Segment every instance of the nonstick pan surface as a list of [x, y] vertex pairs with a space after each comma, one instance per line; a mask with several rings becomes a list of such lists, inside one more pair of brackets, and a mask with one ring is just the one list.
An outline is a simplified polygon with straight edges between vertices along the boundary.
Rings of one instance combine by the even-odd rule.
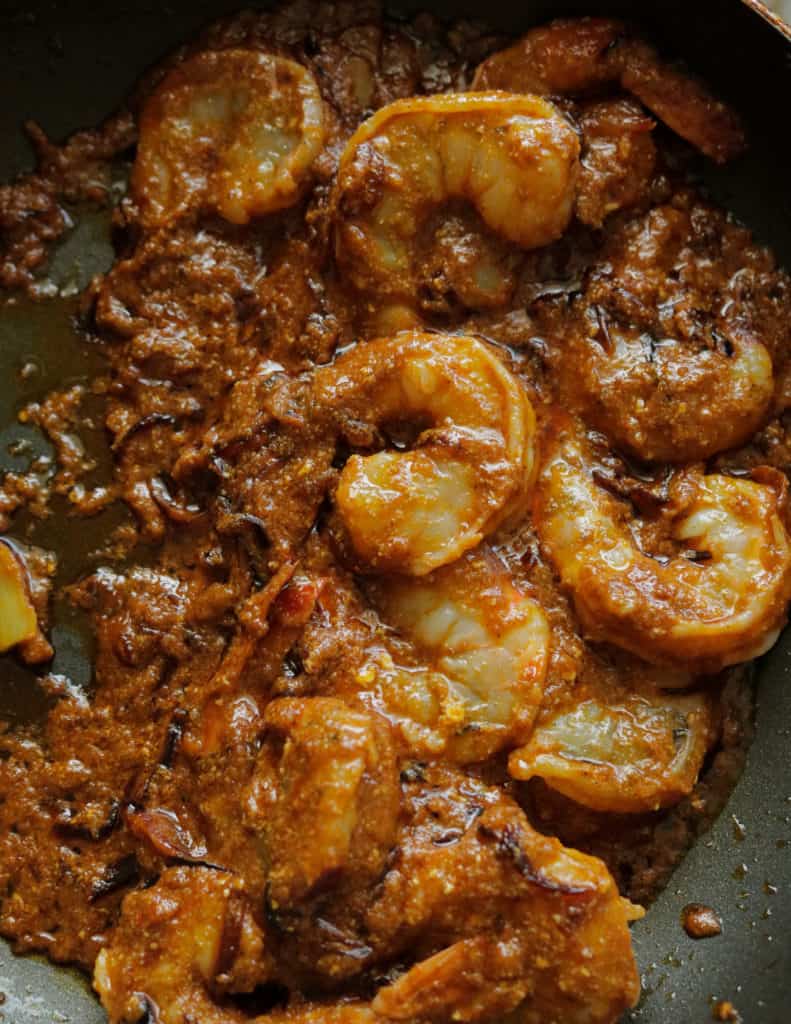
[[[757, 731], [744, 773], [714, 828], [698, 842], [633, 935], [645, 987], [642, 1003], [627, 1019], [647, 1024], [689, 1024], [710, 1020], [717, 1000], [730, 1000], [746, 1024], [787, 1024], [791, 1019], [791, 632], [787, 632], [772, 652], [757, 665]], [[787, 104], [791, 95], [791, 51], [781, 32], [737, 0], [670, 0], [566, 3], [541, 0], [521, 4], [491, 0], [483, 9], [471, 1], [394, 3], [395, 11], [427, 9], [448, 17], [482, 17], [497, 29], [516, 33], [558, 14], [617, 14], [638, 19], [661, 46], [685, 59], [743, 112], [751, 133], [751, 153], [728, 169], [705, 168], [705, 183], [715, 198], [730, 209], [791, 268], [791, 137]], [[143, 70], [210, 19], [238, 8], [242, 0], [170, 0], [164, 3], [108, 3], [104, 0], [37, 0], [23, 4], [0, 2], [0, 181], [30, 166], [32, 157], [20, 125], [32, 116], [56, 139], [102, 120], [123, 98]], [[6, 448], [25, 430], [15, 423], [17, 407], [65, 381], [88, 377], [101, 363], [70, 328], [71, 299], [0, 309], [0, 470], [15, 465]], [[14, 1024], [99, 1024], [105, 1017], [81, 980], [69, 972], [34, 959], [15, 958], [4, 945], [0, 947], [0, 1020]], [[63, 580], [76, 576], [85, 555], [124, 513], [117, 509], [89, 523], [57, 516], [36, 534], [38, 542], [59, 552]], [[84, 222], [59, 254], [53, 275], [75, 291], [113, 258], [105, 219]], [[46, 712], [46, 701], [34, 677], [8, 657], [0, 658], [0, 718], [28, 721]], [[62, 610], [56, 614], [55, 641], [59, 653], [55, 669], [88, 686], [91, 650], [79, 622]], [[696, 944], [680, 926], [680, 911], [689, 901], [712, 905], [723, 918], [723, 935]], [[32, 359], [39, 368], [31, 383], [19, 384], [18, 368]]]

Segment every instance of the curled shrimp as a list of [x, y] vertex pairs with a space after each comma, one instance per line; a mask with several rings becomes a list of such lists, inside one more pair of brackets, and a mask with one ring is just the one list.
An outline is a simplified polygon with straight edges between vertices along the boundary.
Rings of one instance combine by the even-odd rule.
[[[453, 94], [401, 100], [384, 107], [358, 129], [341, 156], [335, 193], [335, 244], [337, 258], [359, 290], [387, 296], [394, 305], [402, 304], [412, 322], [420, 283], [415, 254], [420, 232], [436, 209], [454, 199], [470, 202], [491, 231], [523, 248], [536, 248], [560, 237], [572, 215], [580, 142], [568, 121], [552, 104], [540, 98], [488, 92], [475, 94]], [[494, 291], [499, 295], [498, 271], [486, 260], [477, 270], [481, 291], [489, 290], [488, 276], [495, 278]]]
[[551, 300], [541, 304], [542, 330], [551, 343], [548, 357], [558, 382], [560, 399], [623, 449], [646, 461], [681, 462], [702, 459], [742, 444], [760, 428], [769, 414], [775, 386], [774, 366], [757, 318], [735, 313], [733, 303], [707, 280], [710, 261], [722, 261], [733, 275], [744, 265], [744, 236], [720, 219], [721, 231], [705, 233], [700, 214], [711, 210], [686, 195], [671, 204], [657, 206], [614, 231], [601, 259], [590, 269], [581, 295], [569, 304]]
[[500, 750], [518, 744], [528, 736], [542, 698], [549, 651], [549, 626], [539, 603], [515, 588], [505, 567], [491, 551], [481, 548], [421, 579], [391, 577], [373, 582], [367, 590], [384, 619], [415, 646], [420, 660], [447, 682], [449, 696], [455, 700], [456, 720], [442, 755], [458, 762], [480, 761]]
[[186, 1024], [197, 1019], [203, 1024], [242, 1024], [246, 1016], [221, 1004], [222, 995], [231, 992], [248, 992], [267, 980], [273, 963], [265, 951], [263, 934], [253, 917], [251, 904], [237, 875], [204, 867], [179, 867], [166, 869], [153, 887], [130, 893], [124, 900], [121, 917], [110, 945], [99, 952], [92, 981], [112, 1024], [134, 1024], [146, 1020], [162, 1024]]
[[132, 191], [146, 226], [157, 226], [174, 220], [186, 212], [216, 212], [232, 223], [243, 224], [255, 217], [285, 208], [297, 201], [307, 183], [311, 165], [323, 145], [325, 134], [323, 103], [316, 81], [305, 67], [285, 58], [247, 49], [204, 51], [185, 60], [169, 72], [144, 105], [140, 119], [138, 151], [132, 176]]
[[533, 1024], [555, 1021], [565, 1024], [612, 1024], [638, 998], [639, 986], [627, 922], [641, 916], [639, 909], [622, 899], [604, 864], [533, 830], [522, 810], [505, 794], [469, 776], [436, 766], [421, 769], [418, 780], [404, 786], [408, 820], [399, 835], [399, 855], [383, 878], [367, 917], [371, 942], [390, 948], [396, 957], [426, 949], [429, 955], [378, 992], [371, 1005], [376, 1012], [394, 1020], [431, 1022], [512, 1020]]
[[264, 934], [252, 914], [252, 903], [237, 875], [196, 866], [166, 869], [154, 886], [128, 894], [123, 903], [121, 916], [110, 943], [98, 956], [92, 981], [112, 1024], [329, 1024], [374, 1024], [383, 1019], [372, 1013], [369, 1004], [353, 1001], [324, 1004], [307, 1002], [252, 1017], [226, 997], [230, 994], [247, 993], [273, 979], [273, 960], [267, 951]]
[[473, 89], [501, 89], [540, 95], [576, 95], [615, 85], [634, 95], [665, 124], [711, 159], [723, 163], [739, 154], [745, 146], [744, 132], [739, 119], [729, 107], [714, 97], [704, 85], [663, 60], [652, 46], [631, 34], [623, 23], [612, 19], [587, 17], [576, 19], [562, 19], [532, 30], [512, 46], [491, 56], [478, 67], [473, 83]]
[[545, 438], [544, 459], [537, 489], [534, 517], [540, 540], [566, 588], [571, 592], [577, 613], [593, 639], [606, 640], [651, 661], [708, 673], [762, 654], [773, 644], [785, 620], [791, 588], [791, 545], [784, 521], [786, 498], [777, 473], [764, 471], [768, 483], [691, 470], [677, 473], [669, 485], [670, 501], [664, 513], [676, 554], [654, 558], [641, 551], [629, 529], [623, 507], [597, 483], [590, 451], [571, 419], [559, 413], [550, 418]]
[[586, 419], [624, 449], [647, 461], [679, 462], [705, 458], [738, 445], [754, 434], [767, 417], [774, 393], [773, 363], [767, 349], [753, 332], [735, 325], [714, 328], [709, 339], [689, 340], [658, 336], [636, 327], [620, 324], [599, 306], [587, 307], [576, 322], [567, 316], [567, 332], [554, 358], [560, 367], [565, 389], [572, 394]]
[[513, 752], [509, 760], [509, 773], [516, 778], [527, 779], [537, 776], [566, 796], [597, 811], [624, 813], [650, 812], [675, 803], [693, 789], [713, 736], [711, 708], [703, 695], [625, 694], [620, 697], [593, 695], [569, 707], [555, 710], [537, 725], [525, 747]]
[[488, 345], [470, 337], [412, 332], [403, 333], [353, 348], [316, 374], [311, 398], [319, 409], [333, 413], [350, 443], [376, 443], [376, 429], [418, 429], [415, 443], [407, 450], [384, 450], [372, 455], [351, 455], [342, 470], [334, 500], [346, 544], [364, 569], [422, 575], [459, 557], [508, 518], [524, 510], [527, 490], [533, 474], [534, 412], [520, 384]]

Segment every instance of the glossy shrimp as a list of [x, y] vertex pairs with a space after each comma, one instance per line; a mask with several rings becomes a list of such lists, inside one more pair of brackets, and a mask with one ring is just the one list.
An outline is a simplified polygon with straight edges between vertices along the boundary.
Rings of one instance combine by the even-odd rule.
[[316, 81], [306, 68], [286, 58], [244, 48], [201, 52], [184, 60], [169, 72], [147, 101], [140, 117], [138, 150], [132, 177], [132, 191], [145, 226], [157, 226], [171, 222], [188, 212], [211, 212], [237, 225], [296, 203], [308, 183], [311, 165], [321, 149], [326, 134], [323, 102]]
[[471, 337], [411, 332], [356, 347], [316, 373], [311, 397], [317, 409], [337, 417], [339, 430], [350, 442], [372, 447], [382, 432], [408, 429], [416, 439], [408, 450], [387, 449], [371, 455], [351, 455], [342, 470], [335, 495], [336, 510], [348, 552], [364, 571], [394, 571], [420, 576], [459, 557], [508, 518], [523, 511], [533, 472], [534, 412], [520, 384], [489, 346]]
[[663, 514], [675, 553], [653, 557], [641, 551], [630, 531], [625, 509], [597, 483], [591, 453], [573, 421], [560, 412], [550, 419], [545, 436], [544, 459], [537, 489], [534, 516], [541, 543], [573, 600], [577, 613], [591, 637], [618, 645], [645, 659], [707, 673], [758, 656], [773, 644], [785, 620], [791, 588], [791, 542], [785, 526], [786, 497], [779, 473], [765, 471], [764, 482], [690, 470], [677, 472], [670, 485], [670, 500]]
[[598, 811], [621, 813], [651, 812], [675, 803], [693, 789], [714, 734], [710, 705], [705, 695], [645, 693], [591, 694], [569, 706], [554, 710], [541, 719], [526, 745], [509, 758], [509, 774], [518, 779], [542, 778], [547, 784], [577, 802]]
[[542, 698], [549, 651], [549, 626], [538, 603], [515, 587], [505, 567], [493, 553], [483, 547], [420, 580], [394, 576], [373, 582], [367, 592], [386, 621], [415, 646], [418, 657], [447, 686], [446, 708], [456, 711], [445, 715], [450, 729], [443, 756], [461, 762], [480, 761], [506, 747], [513, 747], [527, 738]]
[[731, 109], [712, 95], [704, 85], [663, 60], [652, 46], [631, 34], [622, 22], [604, 18], [560, 19], [531, 31], [512, 46], [488, 58], [478, 69], [473, 82], [473, 89], [499, 89], [522, 93], [559, 96], [584, 94], [614, 85], [634, 95], [665, 124], [713, 160], [723, 163], [739, 154], [745, 146], [744, 132], [739, 119]]
[[267, 922], [278, 936], [278, 958], [320, 985], [358, 976], [369, 966], [373, 952], [361, 933], [353, 907], [359, 906], [359, 894], [378, 881], [395, 844], [401, 804], [398, 763], [391, 729], [385, 718], [360, 706], [352, 707], [333, 697], [275, 699], [267, 708], [261, 752], [242, 804], [246, 825], [256, 835], [266, 872], [262, 902]]
[[[567, 119], [552, 104], [541, 98], [490, 93], [454, 94], [400, 100], [383, 108], [361, 126], [349, 142], [341, 158], [335, 193], [335, 245], [337, 258], [357, 288], [401, 308], [404, 319], [414, 322], [420, 280], [415, 254], [421, 232], [436, 209], [454, 199], [471, 203], [487, 227], [505, 240], [527, 249], [545, 245], [562, 235], [572, 214], [580, 143]], [[500, 293], [499, 270], [485, 259], [475, 270], [479, 291]]]

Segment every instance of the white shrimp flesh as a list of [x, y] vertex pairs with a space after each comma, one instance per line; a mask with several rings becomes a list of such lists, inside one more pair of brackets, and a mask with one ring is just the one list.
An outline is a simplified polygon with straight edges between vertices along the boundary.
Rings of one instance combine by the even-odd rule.
[[[540, 605], [532, 597], [516, 589], [504, 564], [485, 546], [421, 579], [387, 577], [376, 580], [366, 589], [385, 621], [415, 646], [418, 660], [447, 683], [449, 700], [445, 701], [445, 714], [452, 720], [449, 710], [455, 705], [455, 729], [448, 739], [443, 756], [460, 762], [478, 761], [523, 741], [529, 733], [543, 695], [549, 648], [549, 626]], [[435, 691], [439, 680], [432, 678]]]
[[140, 115], [138, 149], [132, 176], [132, 191], [145, 226], [156, 227], [172, 222], [187, 213], [215, 213], [235, 224], [244, 224], [254, 218], [291, 206], [298, 200], [309, 182], [311, 165], [323, 145], [326, 130], [323, 102], [316, 82], [308, 68], [288, 59], [247, 48], [199, 52], [176, 65], [148, 98]]
[[510, 756], [509, 771], [516, 779], [539, 777], [570, 799], [598, 811], [621, 813], [651, 812], [675, 803], [693, 789], [714, 734], [710, 706], [705, 696], [694, 694], [656, 694], [626, 694], [610, 701], [594, 695], [550, 714], [535, 728], [528, 743]]

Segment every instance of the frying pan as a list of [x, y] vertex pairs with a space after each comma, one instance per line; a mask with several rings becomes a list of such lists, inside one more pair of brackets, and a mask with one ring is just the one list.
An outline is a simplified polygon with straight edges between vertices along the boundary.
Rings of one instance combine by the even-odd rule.
[[[625, 1019], [646, 1024], [689, 1024], [711, 1020], [714, 1002], [729, 999], [749, 1024], [789, 1024], [791, 1014], [791, 631], [787, 631], [774, 650], [757, 665], [757, 732], [744, 772], [719, 820], [695, 846], [644, 920], [633, 929], [645, 989], [641, 1005]], [[408, 0], [393, 5], [396, 12], [427, 9], [446, 17], [484, 17], [496, 29], [515, 33], [560, 14], [614, 14], [638, 19], [658, 45], [686, 60], [743, 112], [753, 141], [749, 155], [727, 168], [701, 167], [705, 187], [776, 251], [781, 262], [791, 268], [791, 137], [787, 105], [791, 94], [791, 49], [780, 28], [738, 0], [581, 0], [533, 0], [529, 5], [489, 0], [484, 11], [472, 0]], [[120, 0], [31, 0], [23, 5], [0, 0], [0, 181], [30, 166], [32, 156], [20, 128], [24, 118], [33, 117], [56, 139], [101, 120], [122, 100], [142, 70], [212, 18], [239, 8], [241, 0]], [[19, 438], [44, 451], [44, 441], [14, 421], [17, 408], [63, 382], [87, 377], [101, 365], [100, 355], [81, 342], [70, 324], [74, 292], [113, 258], [105, 217], [83, 221], [59, 252], [51, 275], [67, 295], [38, 306], [24, 302], [0, 312], [0, 469], [18, 465], [6, 446]], [[16, 958], [0, 945], [0, 1020], [12, 1024], [97, 1024], [106, 1019], [80, 977], [33, 958]], [[87, 555], [126, 512], [116, 507], [89, 525], [60, 514], [36, 529], [33, 539], [59, 553], [61, 581], [75, 577]], [[47, 701], [34, 675], [8, 657], [0, 658], [0, 717], [27, 722], [45, 713]], [[56, 671], [67, 672], [79, 685], [90, 686], [91, 645], [79, 620], [60, 605], [55, 612]], [[682, 907], [692, 901], [712, 905], [723, 918], [723, 935], [697, 943], [685, 936], [679, 920]], [[24, 362], [34, 363], [37, 372], [22, 382], [17, 372]], [[100, 435], [93, 439], [99, 460], [108, 460]], [[13, 529], [25, 530], [24, 518]]]

